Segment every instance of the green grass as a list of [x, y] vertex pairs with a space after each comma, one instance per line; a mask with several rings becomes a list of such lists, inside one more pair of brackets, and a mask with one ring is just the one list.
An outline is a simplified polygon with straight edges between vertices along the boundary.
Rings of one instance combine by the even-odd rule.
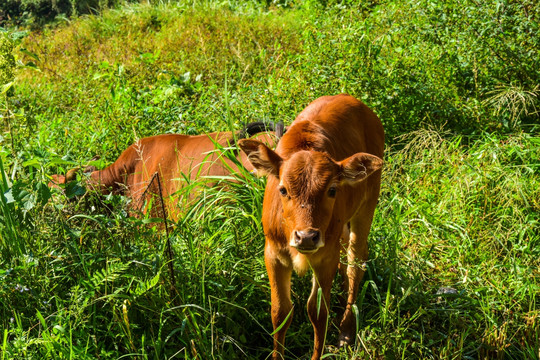
[[[151, 358], [169, 357], [184, 348], [182, 355], [191, 358], [195, 352], [204, 358], [261, 358], [270, 351], [269, 292], [262, 256], [263, 247], [260, 211], [264, 182], [250, 178], [248, 183], [231, 184], [224, 188], [206, 190], [175, 228], [171, 238], [175, 254], [176, 290], [170, 291], [163, 234], [144, 227], [140, 221], [125, 216], [121, 199], [109, 199], [113, 210], [106, 215], [85, 205], [86, 199], [74, 204], [58, 196], [48, 205], [31, 244], [34, 255], [22, 255], [9, 260], [12, 267], [3, 271], [2, 316], [8, 339], [3, 351], [10, 358], [38, 356], [63, 357], [116, 357], [122, 354], [145, 354]], [[362, 356], [400, 358], [533, 358], [538, 357], [539, 234], [539, 183], [538, 172], [539, 139], [526, 136], [468, 138], [469, 145], [464, 147], [460, 138], [443, 139], [437, 132], [424, 131], [402, 140], [409, 144], [402, 150], [388, 152], [381, 199], [371, 234], [371, 258], [359, 301], [359, 339], [352, 353]], [[288, 338], [289, 354], [302, 355], [310, 351], [311, 331], [305, 312], [297, 310]], [[309, 291], [308, 277], [296, 279], [293, 295], [297, 309], [302, 310]], [[456, 289], [452, 294], [437, 294], [442, 287]], [[338, 332], [333, 327], [329, 334], [329, 343], [334, 342]]]
[[[486, 135], [478, 139], [465, 139], [470, 142], [465, 149], [460, 137], [445, 139], [435, 131], [422, 131], [405, 138], [407, 144], [404, 149], [388, 157], [381, 205], [372, 236], [380, 241], [373, 241], [375, 256], [371, 270], [384, 282], [383, 289], [389, 293], [384, 308], [379, 309], [381, 321], [389, 321], [397, 328], [381, 336], [386, 338], [399, 329], [398, 337], [419, 336], [421, 328], [434, 327], [422, 344], [410, 344], [410, 349], [386, 349], [401, 356], [402, 351], [410, 351], [418, 357], [459, 358], [463, 356], [495, 358], [538, 358], [538, 263], [539, 195], [538, 176], [529, 176], [538, 172], [538, 139], [525, 136], [502, 138]], [[454, 294], [444, 295], [436, 294], [443, 287], [450, 287], [456, 290]], [[408, 318], [416, 319], [411, 323]]]
[[[0, 359], [93, 359], [140, 358], [265, 359], [271, 351], [270, 293], [263, 258], [264, 237], [260, 221], [264, 182], [249, 175], [218, 188], [199, 187], [200, 197], [188, 204], [179, 204], [186, 213], [172, 228], [170, 239], [174, 253], [175, 284], [171, 284], [164, 231], [149, 219], [129, 216], [129, 199], [85, 193], [78, 181], [65, 192], [47, 190], [48, 175], [87, 163], [97, 154], [96, 166], [105, 166], [136, 138], [167, 132], [193, 134], [241, 127], [243, 123], [262, 119], [290, 123], [299, 111], [318, 96], [346, 91], [365, 101], [381, 117], [388, 135], [381, 196], [370, 236], [370, 259], [357, 303], [358, 335], [353, 348], [336, 350], [337, 330], [332, 321], [327, 339], [328, 350], [340, 359], [540, 359], [540, 200], [538, 104], [537, 4], [482, 6], [387, 1], [363, 4], [308, 2], [304, 4], [228, 2], [134, 4], [59, 23], [31, 33], [21, 41], [14, 55], [28, 67], [19, 69], [12, 88], [0, 102], [0, 190], [0, 314]], [[311, 284], [309, 276], [293, 279], [294, 318], [287, 337], [287, 358], [305, 358], [311, 351], [313, 335], [305, 307]], [[340, 312], [333, 300], [332, 315]]]

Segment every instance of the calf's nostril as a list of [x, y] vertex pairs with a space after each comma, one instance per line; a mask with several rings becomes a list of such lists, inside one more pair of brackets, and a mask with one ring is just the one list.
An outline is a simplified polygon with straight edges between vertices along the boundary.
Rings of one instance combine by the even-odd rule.
[[301, 244], [302, 240], [302, 238], [300, 234], [301, 233], [295, 230], [294, 233], [294, 239], [296, 243], [297, 244]]
[[313, 243], [313, 244], [317, 244], [319, 242], [320, 236], [320, 232], [318, 231], [314, 231], [312, 235], [312, 239], [311, 239]]

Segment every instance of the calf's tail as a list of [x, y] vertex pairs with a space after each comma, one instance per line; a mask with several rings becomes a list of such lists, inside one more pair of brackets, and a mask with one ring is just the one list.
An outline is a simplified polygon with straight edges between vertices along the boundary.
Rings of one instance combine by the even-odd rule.
[[237, 139], [242, 139], [250, 137], [261, 132], [270, 131], [274, 132], [278, 139], [282, 137], [285, 131], [283, 122], [277, 122], [277, 123], [270, 121], [264, 122], [263, 120], [258, 122], [254, 122], [246, 124], [239, 134]]

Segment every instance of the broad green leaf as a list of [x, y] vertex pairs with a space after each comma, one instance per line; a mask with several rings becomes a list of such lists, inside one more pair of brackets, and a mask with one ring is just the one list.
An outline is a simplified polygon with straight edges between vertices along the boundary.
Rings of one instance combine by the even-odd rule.
[[40, 160], [33, 158], [35, 159], [31, 159], [22, 163], [23, 167], [34, 167], [38, 168], [41, 162], [40, 161]]
[[85, 188], [81, 186], [75, 181], [71, 182], [69, 182], [66, 186], [65, 190], [65, 194], [68, 199], [70, 199], [76, 196], [81, 196], [85, 194], [86, 190]]
[[46, 184], [40, 182], [36, 184], [36, 187], [37, 199], [41, 206], [44, 206], [51, 197], [51, 192], [49, 188]]
[[7, 204], [14, 203], [16, 201], [14, 196], [13, 195], [13, 188], [11, 188], [6, 192], [4, 193], [4, 197], [6, 201]]

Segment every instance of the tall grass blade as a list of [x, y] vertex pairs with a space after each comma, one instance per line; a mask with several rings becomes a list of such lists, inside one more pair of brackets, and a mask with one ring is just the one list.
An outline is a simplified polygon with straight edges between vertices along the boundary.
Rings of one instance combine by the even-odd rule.
[[272, 335], [272, 336], [279, 332], [287, 323], [289, 319], [293, 312], [294, 308], [294, 306], [293, 306], [285, 318], [282, 322], [270, 335]]
[[8, 334], [8, 329], [6, 328], [5, 327], [3, 337], [2, 354], [2, 360], [6, 359], [7, 349], [7, 344]]
[[317, 319], [319, 316], [322, 303], [322, 296], [323, 294], [322, 289], [320, 286], [317, 291]]

